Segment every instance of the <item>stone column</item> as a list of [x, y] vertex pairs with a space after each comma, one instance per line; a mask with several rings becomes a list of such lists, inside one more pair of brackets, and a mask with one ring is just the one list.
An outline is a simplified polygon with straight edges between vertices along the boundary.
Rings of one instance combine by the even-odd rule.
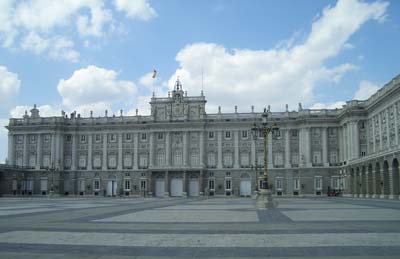
[[234, 168], [240, 168], [239, 157], [239, 132], [238, 130], [234, 130], [234, 162], [233, 164]]
[[353, 158], [355, 159], [359, 158], [360, 154], [360, 146], [359, 131], [358, 122], [353, 122], [354, 140], [354, 151]]
[[384, 176], [384, 172], [382, 167], [380, 170], [380, 183], [384, 183], [382, 184], [381, 185], [381, 192], [380, 197], [381, 199], [385, 198], [385, 189]]
[[375, 131], [375, 126], [374, 117], [371, 118], [372, 122], [372, 130], [373, 144], [372, 153], [375, 153], [377, 150], [376, 144]]
[[8, 158], [7, 156], [8, 161], [8, 165], [15, 165], [15, 136], [9, 133], [8, 136]]
[[199, 134], [199, 154], [200, 166], [203, 167], [205, 166], [204, 155], [204, 149], [205, 151], [204, 147], [205, 143], [204, 140], [204, 131], [200, 131]]
[[204, 195], [203, 179], [203, 175], [204, 173], [202, 169], [199, 174], [199, 195], [202, 196]]
[[256, 149], [255, 140], [253, 137], [251, 140], [251, 163], [252, 165], [256, 165]]
[[58, 149], [57, 147], [58, 153], [58, 157], [57, 162], [59, 170], [64, 168], [64, 134], [58, 133], [58, 138], [57, 136], [58, 142]]
[[347, 125], [345, 124], [343, 124], [342, 134], [343, 136], [343, 161], [347, 161], [348, 159], [348, 138]]
[[343, 156], [343, 139], [342, 128], [340, 127], [338, 128], [337, 128], [339, 143], [338, 157], [339, 161], [340, 162], [344, 161]]
[[328, 148], [327, 129], [328, 128], [324, 127], [322, 129], [322, 158], [323, 164], [325, 167], [329, 166], [328, 157]]
[[29, 142], [29, 135], [27, 134], [25, 134], [24, 137], [23, 155], [23, 166], [28, 166], [29, 158], [28, 159], [29, 153], [29, 148], [28, 150]]
[[187, 173], [185, 170], [183, 173], [183, 191], [182, 195], [183, 197], [187, 197]]
[[287, 129], [283, 132], [285, 132], [285, 168], [289, 168], [291, 167], [290, 158], [290, 131], [291, 130]]
[[185, 131], [183, 133], [183, 166], [186, 167], [188, 166], [188, 151], [189, 153], [188, 146], [188, 133], [189, 132]]
[[71, 154], [72, 152], [71, 163], [71, 168], [72, 170], [76, 170], [77, 168], [77, 153], [76, 155], [77, 147], [77, 137], [75, 131], [72, 135], [72, 149]]
[[165, 171], [164, 180], [164, 197], [169, 197], [169, 176], [168, 178], [169, 172], [167, 171]]
[[387, 141], [387, 149], [391, 148], [390, 147], [390, 131], [389, 124], [390, 126], [389, 119], [389, 111], [386, 107], [386, 127], [385, 131], [386, 129]]
[[223, 165], [222, 167], [222, 130], [219, 130], [218, 133], [218, 156], [217, 167], [218, 169], [222, 169]]
[[390, 165], [388, 169], [389, 177], [389, 197], [387, 198], [391, 199], [394, 199], [394, 194], [393, 177], [393, 171], [391, 166]]
[[380, 130], [379, 134], [380, 132], [379, 138], [380, 136], [380, 145], [379, 150], [382, 151], [383, 149], [383, 129], [381, 121], [381, 113], [379, 113], [379, 126]]
[[155, 133], [151, 132], [149, 134], [149, 166], [150, 168], [154, 166], [154, 134]]
[[399, 145], [398, 126], [398, 124], [397, 124], [399, 119], [398, 116], [397, 111], [396, 104], [392, 105], [394, 106], [394, 117], [395, 123], [394, 121], [395, 127], [395, 144], [396, 146]]
[[40, 170], [42, 162], [42, 145], [41, 147], [42, 142], [41, 138], [41, 134], [39, 134], [41, 133], [37, 134], [37, 138], [36, 149], [37, 147], [36, 156], [36, 170]]
[[122, 170], [123, 166], [122, 168], [122, 158], [123, 152], [122, 148], [123, 142], [122, 144], [123, 140], [123, 135], [124, 134], [120, 133], [118, 135], [118, 157], [117, 170]]
[[103, 136], [103, 147], [102, 151], [103, 155], [102, 164], [102, 170], [106, 170], [108, 169], [107, 156], [108, 156], [107, 151], [108, 136], [107, 133], [104, 133]]
[[365, 193], [365, 198], [369, 198], [369, 179], [371, 176], [369, 174], [368, 169], [366, 169], [365, 174], [365, 185], [366, 183], [365, 190], [366, 190]]
[[134, 148], [133, 159], [133, 169], [137, 170], [138, 168], [139, 161], [138, 160], [138, 134], [136, 131], [133, 135], [134, 139], [133, 138], [134, 142], [134, 145], [133, 150]]
[[87, 166], [87, 170], [92, 170], [92, 135], [90, 132], [88, 135], [88, 157]]
[[268, 135], [268, 160], [267, 167], [269, 168], [273, 168], [273, 159], [272, 144], [273, 144], [272, 141], [273, 137], [272, 139], [272, 133], [271, 133], [269, 134]]
[[51, 136], [51, 152], [50, 167], [53, 166], [55, 166], [56, 158], [56, 137], [54, 132]]
[[165, 149], [166, 159], [166, 166], [169, 167], [170, 167], [171, 163], [171, 149], [170, 136], [170, 132], [166, 132], [165, 136], [166, 138], [166, 145]]
[[373, 181], [372, 186], [373, 190], [372, 191], [373, 193], [372, 198], [376, 198], [378, 197], [376, 187], [376, 173], [374, 167], [372, 170], [372, 183]]

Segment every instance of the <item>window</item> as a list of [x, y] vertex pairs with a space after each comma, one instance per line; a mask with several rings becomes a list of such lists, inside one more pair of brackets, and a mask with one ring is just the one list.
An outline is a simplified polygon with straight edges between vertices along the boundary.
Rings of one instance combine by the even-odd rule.
[[72, 139], [72, 136], [71, 135], [67, 135], [66, 138], [66, 142], [70, 143]]
[[232, 189], [231, 186], [232, 188], [231, 183], [231, 179], [226, 179], [225, 182], [225, 190], [231, 190]]
[[50, 141], [50, 135], [46, 134], [45, 136], [44, 134], [44, 141], [45, 143], [49, 143]]
[[336, 136], [336, 128], [328, 128], [329, 136], [333, 137]]
[[79, 160], [78, 162], [79, 168], [85, 168], [86, 166], [86, 155], [81, 155], [79, 156]]
[[96, 168], [101, 168], [102, 164], [102, 161], [101, 154], [97, 152], [94, 154], [93, 163], [93, 167]]
[[248, 137], [248, 131], [246, 130], [244, 131], [242, 131], [242, 137], [243, 139], [247, 139]]
[[366, 152], [364, 151], [363, 152], [362, 150], [361, 155], [363, 158], [366, 154]]
[[299, 178], [295, 178], [293, 182], [293, 187], [294, 191], [298, 191], [300, 188], [300, 179]]
[[164, 138], [164, 134], [162, 133], [158, 133], [157, 136], [158, 141], [159, 140], [163, 140]]
[[192, 151], [191, 153], [190, 160], [191, 166], [198, 166], [199, 164], [199, 155], [197, 151]]
[[157, 156], [157, 165], [160, 166], [164, 166], [165, 164], [165, 155], [164, 151], [158, 151]]
[[282, 152], [276, 152], [274, 155], [274, 162], [275, 166], [282, 166], [283, 164], [283, 156]]
[[248, 167], [249, 165], [249, 153], [245, 152], [247, 153], [242, 153], [240, 157], [240, 162], [242, 167]]
[[319, 151], [313, 151], [313, 164], [321, 164], [322, 160], [321, 162], [321, 152]]
[[292, 137], [298, 137], [298, 130], [291, 130], [291, 133]]
[[264, 164], [264, 154], [263, 152], [265, 151], [259, 151], [257, 154], [257, 165], [259, 166], [263, 166]]
[[214, 132], [209, 132], [208, 134], [208, 138], [211, 140], [214, 139]]
[[182, 157], [182, 151], [180, 150], [175, 150], [174, 152], [173, 163], [175, 166], [179, 166], [182, 165], [183, 160]]
[[132, 157], [131, 153], [125, 153], [124, 156], [123, 163], [125, 168], [129, 168], [132, 167]]
[[125, 137], [126, 141], [128, 141], [132, 140], [132, 134], [130, 133], [126, 133]]
[[229, 131], [225, 131], [225, 137], [226, 139], [230, 139], [231, 137], [231, 132]]
[[214, 172], [209, 172], [209, 177], [214, 177]]
[[224, 163], [224, 166], [227, 167], [232, 167], [232, 155], [229, 151], [228, 153], [224, 153], [223, 159]]
[[277, 131], [273, 131], [273, 137], [279, 139], [281, 138], [281, 131], [279, 130], [275, 130]]
[[226, 177], [230, 177], [231, 176], [231, 172], [226, 172]]
[[35, 135], [31, 135], [30, 138], [30, 143], [36, 143], [36, 136]]
[[85, 143], [86, 141], [86, 136], [85, 135], [81, 135], [80, 138], [81, 143]]
[[215, 153], [208, 153], [207, 160], [208, 166], [211, 167], [215, 167], [216, 165]]
[[140, 190], [145, 191], [147, 190], [147, 187], [146, 180], [141, 180], [140, 185]]
[[148, 164], [148, 155], [146, 154], [140, 154], [139, 157], [139, 167], [142, 168], [147, 168]]
[[283, 189], [283, 178], [281, 177], [277, 177], [276, 180], [276, 184], [275, 182], [276, 186], [276, 190], [278, 191], [282, 191]]
[[299, 163], [299, 158], [297, 153], [293, 153], [292, 156], [292, 164], [294, 165], [298, 165]]
[[333, 164], [337, 163], [337, 151], [331, 151], [330, 154], [330, 163], [334, 163]]
[[116, 142], [116, 134], [111, 134], [110, 137], [110, 142]]
[[146, 141], [147, 139], [147, 134], [145, 133], [141, 133], [141, 139], [142, 141]]
[[96, 191], [100, 190], [100, 180], [94, 180], [94, 190]]
[[141, 173], [141, 177], [146, 177], [146, 173]]
[[101, 135], [100, 134], [96, 134], [95, 137], [95, 142], [98, 142], [96, 143], [101, 142]]
[[314, 185], [315, 189], [319, 191], [322, 190], [322, 176], [315, 176], [314, 181]]
[[208, 186], [209, 190], [215, 190], [215, 180], [214, 179], [210, 179], [208, 182]]
[[130, 180], [126, 180], [125, 179], [124, 184], [125, 191], [130, 191], [130, 182], [131, 184]]
[[340, 188], [340, 178], [336, 176], [333, 176], [332, 179], [332, 185], [334, 190], [339, 190]]
[[[19, 144], [23, 143], [23, 135], [17, 135], [16, 139], [16, 143], [20, 143]], [[50, 136], [46, 135], [44, 136], [48, 136], [48, 137]]]

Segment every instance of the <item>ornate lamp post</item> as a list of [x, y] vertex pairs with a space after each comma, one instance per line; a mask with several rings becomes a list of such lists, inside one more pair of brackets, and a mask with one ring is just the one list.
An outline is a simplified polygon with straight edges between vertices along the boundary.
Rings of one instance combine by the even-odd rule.
[[277, 205], [272, 201], [272, 194], [270, 188], [268, 172], [268, 136], [270, 133], [274, 134], [279, 129], [275, 122], [272, 125], [268, 124], [268, 118], [270, 111], [265, 109], [264, 107], [264, 111], [262, 115], [262, 122], [259, 126], [254, 123], [251, 130], [253, 137], [260, 133], [264, 139], [264, 170], [263, 175], [259, 178], [261, 182], [260, 190], [258, 194], [256, 204], [258, 209], [268, 209], [273, 208]]
[[55, 174], [58, 170], [59, 169], [55, 167], [53, 163], [52, 163], [50, 167], [48, 168], [47, 169], [48, 172], [51, 173], [51, 178], [50, 193], [49, 192], [51, 198], [52, 197], [54, 196], [54, 180]]

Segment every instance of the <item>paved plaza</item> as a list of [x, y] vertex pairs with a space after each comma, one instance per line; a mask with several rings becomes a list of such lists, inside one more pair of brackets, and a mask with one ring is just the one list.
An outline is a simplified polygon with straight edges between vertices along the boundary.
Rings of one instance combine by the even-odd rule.
[[383, 200], [340, 198], [278, 198], [279, 209], [258, 211], [254, 208], [254, 200], [247, 198], [213, 198], [207, 199], [153, 198], [0, 198], [0, 258], [180, 258], [347, 258], [400, 258], [400, 202], [393, 200]]

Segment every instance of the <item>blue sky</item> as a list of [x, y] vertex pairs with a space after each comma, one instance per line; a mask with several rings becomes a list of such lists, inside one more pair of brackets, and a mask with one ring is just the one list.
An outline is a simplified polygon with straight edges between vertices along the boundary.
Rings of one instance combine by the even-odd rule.
[[[95, 116], [104, 115], [104, 110], [117, 114], [121, 108], [125, 114], [133, 114], [137, 107], [140, 114], [148, 114], [148, 103], [152, 90], [151, 71], [158, 70], [154, 90], [157, 96], [165, 96], [178, 75], [189, 95], [199, 95], [201, 88], [201, 71], [203, 71], [204, 92], [208, 101], [207, 112], [214, 113], [221, 104], [223, 112], [231, 112], [237, 104], [239, 111], [248, 112], [252, 103], [260, 112], [265, 105], [272, 105], [272, 111], [282, 111], [287, 103], [291, 110], [297, 109], [298, 102], [303, 102], [303, 107], [320, 108], [342, 107], [343, 101], [354, 99], [364, 99], [399, 73], [400, 11], [400, 1], [359, 1], [355, 0], [337, 1], [287, 1], [171, 0], [167, 1], [125, 0], [106, 1], [101, 0], [63, 1], [39, 0], [24, 1], [0, 0], [0, 123], [6, 125], [9, 117], [19, 117], [34, 104], [38, 105], [43, 116], [59, 115], [61, 110], [71, 112], [75, 110], [86, 117], [92, 109]], [[0, 138], [0, 162], [6, 158], [7, 131], [2, 128]]]

